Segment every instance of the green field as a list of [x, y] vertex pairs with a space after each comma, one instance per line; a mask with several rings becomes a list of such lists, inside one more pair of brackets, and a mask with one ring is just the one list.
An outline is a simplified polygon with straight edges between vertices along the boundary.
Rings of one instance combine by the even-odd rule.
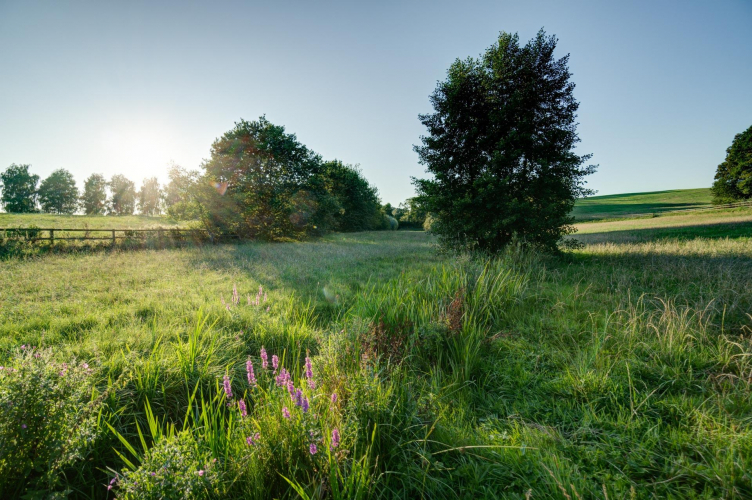
[[711, 194], [709, 188], [701, 188], [697, 189], [690, 189], [635, 193], [588, 197], [577, 201], [573, 213], [577, 220], [585, 220], [615, 218], [654, 214], [658, 214], [670, 211], [703, 208], [711, 207]]
[[63, 228], [68, 229], [86, 228], [95, 229], [145, 229], [165, 227], [181, 227], [186, 224], [177, 222], [167, 217], [137, 215], [127, 216], [97, 216], [75, 215], [31, 214], [16, 214], [0, 213], [0, 229], [35, 226], [40, 228], [51, 229]]
[[[514, 248], [490, 260], [437, 253], [432, 236], [422, 232], [343, 233], [304, 243], [254, 243], [166, 249], [52, 255], [0, 261], [0, 385], [0, 497], [45, 496], [44, 491], [68, 491], [71, 498], [146, 498], [179, 483], [197, 498], [739, 498], [752, 497], [752, 211], [740, 209], [689, 215], [579, 224], [582, 248], [557, 258]], [[288, 370], [312, 407], [305, 413], [261, 365], [261, 346]], [[259, 385], [247, 384], [246, 360], [252, 360]], [[303, 361], [310, 354], [315, 385], [308, 386]], [[221, 384], [227, 374], [234, 397], [230, 406]], [[243, 397], [249, 416], [241, 416], [237, 401]], [[334, 448], [332, 430], [337, 429], [342, 441]], [[233, 286], [237, 286], [239, 303], [232, 305]], [[105, 487], [119, 473], [113, 492]]]

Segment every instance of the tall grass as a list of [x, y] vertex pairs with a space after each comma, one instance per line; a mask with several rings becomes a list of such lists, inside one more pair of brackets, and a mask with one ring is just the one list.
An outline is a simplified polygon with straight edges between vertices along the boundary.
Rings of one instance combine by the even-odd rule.
[[[138, 261], [135, 254], [51, 257], [42, 261], [13, 263], [0, 276], [20, 303], [2, 312], [0, 406], [27, 399], [38, 416], [60, 405], [90, 404], [94, 416], [85, 441], [65, 462], [29, 455], [43, 473], [19, 471], [8, 443], [32, 443], [16, 421], [0, 415], [0, 496], [10, 497], [48, 490], [79, 498], [546, 498], [746, 498], [752, 495], [752, 364], [750, 240], [705, 240], [591, 245], [561, 258], [541, 256], [515, 248], [492, 259], [434, 255], [427, 235], [398, 233], [386, 235], [345, 235], [314, 243], [164, 250], [147, 254], [156, 262]], [[45, 400], [39, 387], [59, 387], [58, 365], [74, 357], [87, 363], [84, 394], [55, 390], [57, 399]], [[267, 304], [232, 303], [234, 284], [242, 296], [262, 285], [269, 296]], [[32, 353], [54, 345], [54, 369], [44, 370]], [[45, 271], [72, 270], [70, 285], [45, 281]], [[80, 436], [78, 419], [61, 420], [59, 432]], [[36, 366], [43, 384], [23, 384], [20, 375]], [[114, 277], [96, 278], [100, 266], [115, 268]], [[283, 369], [290, 373], [291, 388], [277, 380]], [[247, 361], [252, 362], [257, 383], [249, 383]], [[262, 346], [269, 366], [263, 369]]]

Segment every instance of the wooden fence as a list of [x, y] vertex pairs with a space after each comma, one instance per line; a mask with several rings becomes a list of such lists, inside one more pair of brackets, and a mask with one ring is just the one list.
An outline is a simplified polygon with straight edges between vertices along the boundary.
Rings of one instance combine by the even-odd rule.
[[[215, 239], [214, 235], [205, 229], [164, 228], [150, 229], [72, 228], [53, 228], [19, 227], [17, 228], [0, 228], [0, 237], [7, 238], [22, 238], [28, 241], [48, 241], [52, 242], [64, 240], [76, 240], [80, 241], [91, 240], [109, 240], [114, 244], [119, 240], [146, 240], [150, 236], [158, 241], [207, 240], [214, 243]], [[84, 233], [79, 236], [70, 235], [70, 233]]]

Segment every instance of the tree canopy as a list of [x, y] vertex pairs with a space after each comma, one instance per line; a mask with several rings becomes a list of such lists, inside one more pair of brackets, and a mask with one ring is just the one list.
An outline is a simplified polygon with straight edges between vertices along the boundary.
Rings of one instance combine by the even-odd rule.
[[15, 164], [11, 164], [4, 172], [0, 173], [0, 187], [2, 187], [2, 196], [0, 199], [6, 212], [15, 213], [31, 213], [37, 211], [37, 184], [40, 176], [28, 173], [30, 165], [26, 164], [19, 165]]
[[752, 125], [747, 130], [736, 135], [731, 145], [727, 148], [725, 161], [718, 166], [714, 183], [711, 189], [714, 203], [728, 203], [752, 198]]
[[107, 182], [104, 176], [100, 174], [92, 174], [84, 181], [84, 189], [80, 199], [80, 205], [86, 215], [102, 215], [106, 212], [107, 192], [106, 194]]
[[42, 181], [39, 187], [38, 194], [39, 201], [43, 211], [47, 213], [66, 214], [72, 214], [76, 212], [78, 205], [79, 193], [73, 175], [68, 171], [64, 169], [58, 169], [51, 173], [51, 175]]
[[420, 206], [433, 216], [432, 229], [447, 247], [497, 251], [515, 239], [554, 251], [562, 236], [572, 231], [570, 213], [577, 197], [589, 193], [584, 187], [584, 176], [594, 171], [595, 166], [583, 166], [590, 156], [575, 155], [574, 148], [579, 139], [576, 130], [576, 113], [579, 104], [573, 96], [574, 84], [569, 80], [568, 55], [558, 59], [554, 57], [557, 39], [542, 30], [525, 45], [521, 46], [517, 35], [502, 32], [497, 41], [479, 59], [456, 60], [449, 68], [446, 81], [440, 82], [430, 98], [435, 113], [421, 115], [420, 120], [428, 128], [428, 135], [421, 137], [422, 144], [414, 148], [433, 179], [414, 179]]
[[155, 177], [143, 179], [142, 186], [138, 193], [138, 203], [139, 209], [142, 214], [150, 216], [159, 215], [161, 212], [161, 207], [162, 191], [158, 179]]
[[332, 216], [336, 202], [327, 192], [320, 176], [321, 158], [299, 142], [294, 134], [286, 133], [284, 127], [272, 124], [263, 116], [256, 121], [242, 120], [212, 144], [211, 159], [203, 164], [204, 178], [200, 185], [200, 198], [204, 222], [218, 233], [227, 232], [250, 238], [271, 239], [302, 236], [319, 232]]
[[383, 218], [380, 212], [380, 202], [376, 188], [370, 185], [358, 168], [344, 164], [339, 159], [323, 163], [321, 173], [328, 191], [336, 200], [338, 206], [334, 216], [334, 225], [332, 229], [345, 232], [360, 231], [379, 229], [383, 224]]
[[118, 174], [113, 176], [108, 184], [111, 194], [111, 198], [109, 204], [109, 213], [116, 215], [133, 215], [136, 203], [136, 195], [135, 184], [123, 175]]

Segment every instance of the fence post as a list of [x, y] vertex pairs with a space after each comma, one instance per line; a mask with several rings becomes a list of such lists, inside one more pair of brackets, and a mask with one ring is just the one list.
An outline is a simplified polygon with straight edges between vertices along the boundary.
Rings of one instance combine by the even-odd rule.
[[54, 229], [52, 229], [48, 232], [50, 233], [50, 240], [51, 244], [54, 244]]
[[114, 229], [110, 232], [112, 232], [112, 241], [113, 247], [116, 243], [115, 229], [114, 231]]

